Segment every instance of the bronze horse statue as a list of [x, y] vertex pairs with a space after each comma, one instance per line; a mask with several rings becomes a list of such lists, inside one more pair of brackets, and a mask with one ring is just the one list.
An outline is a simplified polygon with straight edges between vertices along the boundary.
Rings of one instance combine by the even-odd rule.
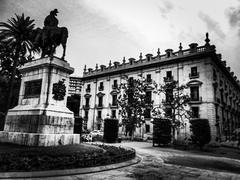
[[35, 29], [34, 30], [32, 34], [34, 43], [34, 48], [40, 48], [41, 50], [41, 58], [48, 56], [52, 57], [56, 50], [56, 47], [60, 45], [62, 45], [63, 49], [63, 54], [61, 58], [62, 59], [64, 59], [65, 58], [66, 46], [68, 35], [68, 31], [66, 27], [57, 27], [53, 29], [48, 29], [42, 28], [44, 29], [39, 28]]

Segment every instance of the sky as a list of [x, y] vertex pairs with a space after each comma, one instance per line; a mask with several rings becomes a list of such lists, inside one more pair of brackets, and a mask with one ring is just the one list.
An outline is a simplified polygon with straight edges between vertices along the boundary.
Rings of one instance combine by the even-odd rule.
[[[53, 9], [57, 8], [59, 12], [57, 17], [59, 21], [59, 27], [68, 27], [69, 35], [66, 53], [66, 59], [75, 70], [73, 75], [81, 77], [83, 72], [84, 64], [88, 67], [95, 68], [96, 64], [101, 65], [101, 64], [108, 65], [109, 61], [118, 61], [122, 62], [123, 57], [138, 59], [140, 52], [144, 55], [150, 53], [156, 56], [159, 47], [162, 55], [168, 48], [178, 51], [179, 43], [182, 43], [183, 49], [187, 49], [189, 44], [195, 42], [200, 45], [204, 45], [205, 33], [209, 31], [210, 44], [216, 45], [217, 53], [221, 53], [223, 58], [240, 79], [240, 65], [239, 61], [240, 39], [240, 0], [138, 0], [0, 0], [0, 22], [5, 22], [16, 14], [24, 14], [35, 20], [35, 26], [42, 28], [44, 19], [49, 13]], [[58, 47], [56, 56], [61, 57], [62, 51], [61, 47]]]

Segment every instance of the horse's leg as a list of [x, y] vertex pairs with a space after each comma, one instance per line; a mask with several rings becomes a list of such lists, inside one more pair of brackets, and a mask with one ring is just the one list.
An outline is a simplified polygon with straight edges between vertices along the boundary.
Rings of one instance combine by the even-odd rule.
[[63, 54], [61, 59], [63, 59], [64, 61], [66, 49], [66, 44], [64, 43], [62, 43], [63, 50]]
[[47, 48], [43, 46], [42, 49], [41, 58], [44, 58], [47, 53]]
[[54, 43], [51, 45], [50, 53], [50, 57], [53, 57], [56, 50], [57, 45]]

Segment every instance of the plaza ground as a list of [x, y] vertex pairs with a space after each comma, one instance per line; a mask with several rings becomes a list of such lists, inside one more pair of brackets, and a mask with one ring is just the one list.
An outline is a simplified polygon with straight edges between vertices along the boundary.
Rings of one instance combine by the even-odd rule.
[[[130, 166], [122, 168], [106, 171], [94, 173], [84, 174], [76, 174], [76, 175], [40, 178], [33, 178], [36, 180], [44, 179], [61, 180], [92, 180], [96, 179], [98, 180], [109, 179], [128, 180], [132, 179], [147, 180], [167, 180], [171, 179], [176, 180], [192, 180], [196, 179], [201, 180], [235, 180], [240, 179], [240, 156], [237, 160], [234, 156], [239, 157], [237, 156], [240, 152], [239, 150], [231, 150], [230, 148], [231, 153], [222, 153], [221, 151], [213, 156], [213, 153], [209, 152], [190, 151], [178, 150], [170, 148], [152, 147], [152, 144], [147, 142], [124, 142], [113, 145], [119, 146], [123, 146], [135, 148], [138, 156], [142, 159], [140, 163]], [[184, 166], [172, 164], [174, 161], [178, 164], [184, 163]], [[229, 150], [226, 148], [221, 150], [224, 151]], [[30, 178], [23, 178], [26, 179], [32, 179]], [[187, 167], [188, 165], [193, 167]]]

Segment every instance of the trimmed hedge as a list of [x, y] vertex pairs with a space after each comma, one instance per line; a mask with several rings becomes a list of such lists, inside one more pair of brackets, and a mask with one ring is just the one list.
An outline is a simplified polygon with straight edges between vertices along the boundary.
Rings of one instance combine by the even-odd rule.
[[23, 147], [13, 153], [13, 152], [0, 153], [0, 172], [23, 171], [34, 171], [47, 170], [62, 169], [81, 168], [94, 166], [105, 165], [109, 164], [122, 162], [131, 159], [135, 157], [135, 149], [125, 149], [121, 147], [102, 145], [94, 144], [96, 145], [88, 145], [83, 152], [83, 145], [77, 145], [54, 147]]
[[153, 122], [153, 146], [154, 146], [156, 142], [159, 145], [166, 145], [170, 143], [171, 141], [171, 133], [172, 127], [171, 120], [167, 119], [165, 119], [155, 118]]
[[115, 119], [107, 118], [105, 119], [104, 120], [104, 134], [103, 138], [105, 142], [110, 143], [115, 143], [117, 141], [118, 137], [118, 132], [119, 124], [118, 126], [119, 122], [118, 119]]
[[190, 120], [191, 126], [190, 126], [192, 133], [192, 137], [191, 135], [192, 141], [192, 143], [198, 145], [201, 150], [203, 146], [211, 141], [211, 136], [210, 127], [208, 119], [192, 119], [194, 120]]

